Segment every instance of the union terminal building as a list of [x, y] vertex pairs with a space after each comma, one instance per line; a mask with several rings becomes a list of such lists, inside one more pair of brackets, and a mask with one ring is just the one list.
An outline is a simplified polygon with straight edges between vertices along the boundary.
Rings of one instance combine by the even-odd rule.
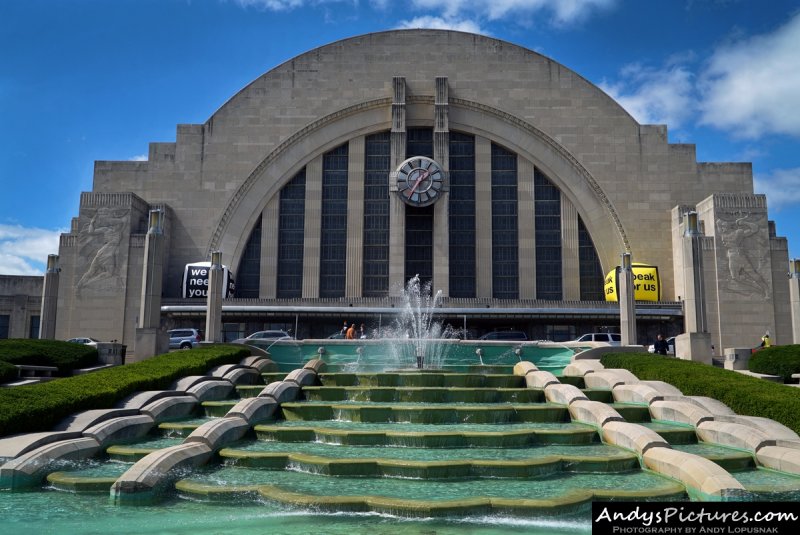
[[[303, 338], [323, 338], [340, 329], [343, 321], [365, 323], [370, 331], [391, 322], [407, 280], [417, 274], [441, 293], [437, 317], [476, 336], [495, 329], [524, 330], [529, 339], [567, 340], [586, 332], [619, 329], [619, 304], [605, 300], [604, 278], [628, 251], [635, 261], [657, 268], [659, 287], [653, 299], [636, 303], [639, 343], [651, 343], [657, 333], [683, 333], [690, 266], [682, 238], [695, 233], [704, 289], [697, 297], [707, 319], [704, 326], [717, 348], [753, 346], [768, 329], [775, 343], [792, 343], [787, 244], [768, 219], [765, 196], [754, 194], [750, 163], [697, 163], [694, 145], [668, 143], [666, 125], [641, 125], [603, 91], [563, 65], [530, 50], [485, 36], [439, 30], [398, 30], [355, 37], [317, 48], [277, 66], [239, 91], [203, 124], [178, 125], [175, 142], [152, 142], [147, 161], [96, 161], [92, 192], [83, 193], [69, 233], [61, 235], [56, 338], [84, 335], [127, 343], [136, 354], [137, 331], [147, 328], [204, 327], [206, 299], [184, 296], [186, 265], [206, 261], [218, 250], [235, 279], [235, 290], [223, 301], [222, 320], [226, 340], [267, 328], [284, 328]], [[148, 253], [148, 229], [160, 236], [156, 251]], [[697, 213], [698, 227], [688, 227], [691, 213]]]

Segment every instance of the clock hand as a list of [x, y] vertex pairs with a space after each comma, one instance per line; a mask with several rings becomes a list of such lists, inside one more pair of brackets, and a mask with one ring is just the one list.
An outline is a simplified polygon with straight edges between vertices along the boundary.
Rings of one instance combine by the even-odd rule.
[[426, 170], [420, 176], [415, 183], [411, 190], [409, 194], [409, 197], [411, 197], [416, 189], [420, 184], [430, 173], [430, 172]]

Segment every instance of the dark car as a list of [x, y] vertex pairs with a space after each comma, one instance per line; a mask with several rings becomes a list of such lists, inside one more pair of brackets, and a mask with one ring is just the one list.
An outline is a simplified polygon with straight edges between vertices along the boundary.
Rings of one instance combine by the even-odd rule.
[[524, 341], [528, 340], [527, 335], [521, 331], [492, 331], [494, 332], [487, 333], [480, 337], [479, 340], [496, 341]]

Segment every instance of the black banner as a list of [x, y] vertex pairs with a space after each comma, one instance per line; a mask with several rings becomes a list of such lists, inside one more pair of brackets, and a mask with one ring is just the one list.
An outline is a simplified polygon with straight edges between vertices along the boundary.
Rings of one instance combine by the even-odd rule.
[[787, 535], [800, 533], [800, 506], [794, 502], [593, 502], [592, 507], [592, 535], [755, 535], [768, 534]]

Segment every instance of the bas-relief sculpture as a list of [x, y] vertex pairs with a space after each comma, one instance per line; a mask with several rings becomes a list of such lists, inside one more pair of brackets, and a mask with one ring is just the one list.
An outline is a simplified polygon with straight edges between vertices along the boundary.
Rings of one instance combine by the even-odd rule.
[[728, 269], [721, 265], [720, 272], [729, 274], [722, 282], [726, 289], [736, 294], [772, 300], [771, 278], [766, 275], [771, 275], [769, 256], [770, 248], [765, 229], [767, 228], [766, 213], [755, 214], [747, 211], [740, 210], [732, 212], [717, 214], [717, 235], [722, 245], [723, 253], [717, 259], [726, 264]]
[[121, 261], [120, 248], [124, 230], [129, 223], [130, 217], [130, 209], [116, 209], [100, 207], [89, 218], [88, 222], [81, 228], [78, 241], [80, 258], [86, 262], [87, 267], [75, 286], [79, 295], [87, 289], [104, 292], [122, 287], [124, 282], [120, 274]]

